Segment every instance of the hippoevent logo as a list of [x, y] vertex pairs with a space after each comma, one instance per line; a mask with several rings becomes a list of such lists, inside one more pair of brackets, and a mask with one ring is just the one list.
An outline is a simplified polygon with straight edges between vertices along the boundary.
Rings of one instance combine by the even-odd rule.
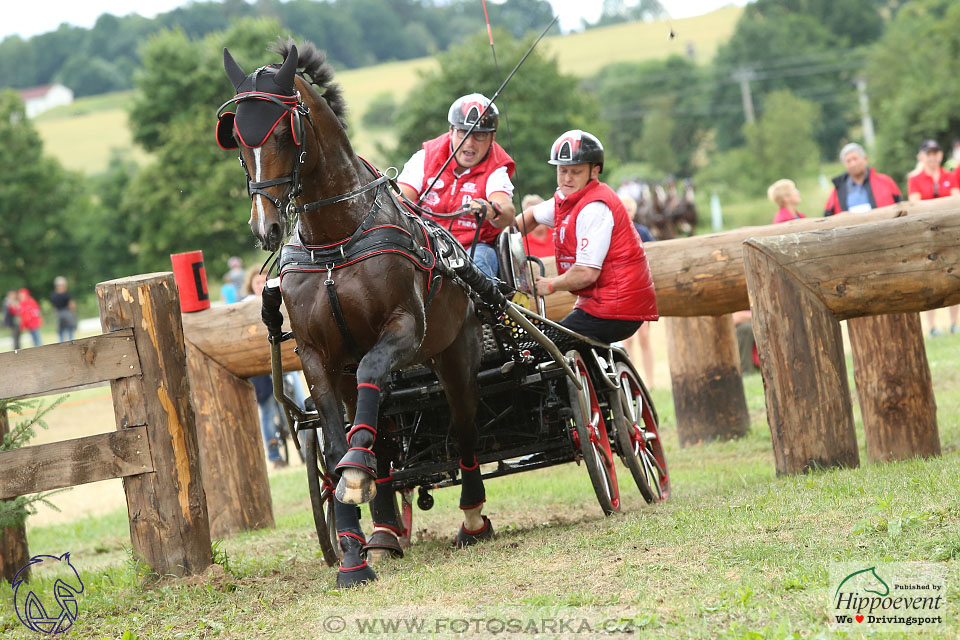
[[[77, 597], [83, 592], [84, 586], [76, 570], [71, 563], [68, 552], [60, 556], [42, 555], [33, 556], [17, 573], [12, 584], [15, 610], [21, 623], [30, 630], [49, 635], [59, 634], [69, 630], [77, 619], [78, 611]], [[52, 586], [43, 590], [31, 588], [24, 578], [28, 569], [39, 584], [39, 573], [42, 568], [44, 581], [53, 580]]]
[[930, 563], [906, 562], [902, 563], [835, 563], [831, 565], [831, 610], [830, 614], [831, 626], [834, 630], [901, 631], [934, 629], [942, 624], [946, 607], [944, 566]]

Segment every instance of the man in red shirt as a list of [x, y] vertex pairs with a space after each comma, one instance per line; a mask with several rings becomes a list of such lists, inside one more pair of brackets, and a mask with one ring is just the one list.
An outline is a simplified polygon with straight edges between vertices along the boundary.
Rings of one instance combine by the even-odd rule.
[[557, 190], [554, 197], [523, 212], [521, 230], [528, 234], [541, 224], [554, 227], [555, 250], [558, 278], [537, 278], [536, 292], [545, 296], [562, 289], [577, 294], [576, 308], [559, 323], [567, 328], [604, 343], [620, 341], [632, 335], [644, 321], [658, 319], [655, 290], [641, 240], [620, 199], [610, 187], [598, 180], [604, 161], [604, 151], [599, 139], [582, 130], [571, 130], [560, 136], [552, 145], [549, 162], [557, 167]]
[[[403, 194], [415, 202], [425, 190], [430, 189], [420, 205], [426, 212], [451, 213], [469, 206], [469, 211], [452, 220], [436, 219], [438, 223], [449, 229], [469, 253], [476, 237], [478, 242], [473, 252], [473, 259], [479, 269], [490, 277], [497, 277], [498, 263], [494, 243], [501, 230], [515, 222], [515, 208], [512, 201], [514, 188], [511, 180], [516, 164], [494, 139], [499, 122], [498, 109], [483, 95], [475, 93], [458, 98], [451, 106], [448, 113], [449, 131], [427, 143], [407, 161], [397, 180]], [[459, 147], [453, 160], [438, 174], [450, 155]], [[484, 216], [477, 236], [477, 212]], [[472, 133], [466, 138], [467, 131], [474, 125]]]
[[833, 179], [835, 188], [826, 202], [824, 215], [828, 216], [845, 211], [864, 212], [875, 208], [894, 204], [902, 200], [901, 192], [893, 179], [886, 175], [877, 172], [875, 168], [869, 166], [866, 151], [859, 143], [849, 143], [843, 147], [840, 153], [840, 159], [845, 165], [847, 172]]
[[960, 190], [956, 183], [955, 176], [941, 166], [943, 155], [941, 148], [936, 140], [930, 139], [922, 143], [918, 152], [919, 170], [908, 177], [908, 200], [913, 201], [927, 200], [950, 195], [960, 195]]
[[[921, 145], [918, 152], [918, 160], [921, 164], [917, 171], [910, 175], [908, 179], [908, 199], [913, 202], [960, 194], [954, 175], [940, 166], [944, 155], [936, 139], [927, 139]], [[930, 329], [930, 337], [942, 336], [942, 332], [937, 326], [935, 310], [926, 311], [926, 316]], [[949, 307], [950, 327], [950, 332], [955, 334], [958, 330], [958, 306]]]

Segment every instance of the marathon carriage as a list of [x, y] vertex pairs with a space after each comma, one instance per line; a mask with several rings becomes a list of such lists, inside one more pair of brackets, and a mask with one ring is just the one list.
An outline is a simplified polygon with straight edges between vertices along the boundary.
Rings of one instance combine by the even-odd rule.
[[[647, 501], [665, 500], [670, 492], [667, 470], [651, 397], [623, 351], [570, 332], [544, 317], [518, 234], [501, 236], [501, 271], [509, 271], [501, 289], [479, 271], [456, 239], [440, 225], [421, 218], [416, 206], [398, 197], [392, 180], [355, 155], [345, 133], [343, 97], [321, 52], [306, 44], [300, 52], [289, 40], [275, 48], [285, 62], [245, 73], [224, 49], [224, 67], [237, 92], [218, 113], [217, 140], [224, 149], [238, 149], [251, 197], [250, 229], [266, 251], [281, 251], [278, 265], [283, 288], [269, 283], [264, 290], [262, 315], [272, 344], [274, 390], [298, 431], [305, 431], [310, 492], [319, 537], [327, 563], [341, 562], [336, 585], [345, 588], [377, 579], [364, 557], [401, 552], [405, 537], [408, 543], [414, 490], [421, 508], [432, 506], [431, 489], [460, 484], [464, 523], [456, 537], [462, 547], [494, 535], [483, 510], [483, 479], [574, 461], [585, 465], [603, 510], [610, 514], [621, 509], [614, 459], [621, 456]], [[285, 304], [316, 412], [303, 413], [283, 394], [279, 343], [283, 340], [281, 302]], [[355, 505], [370, 501], [375, 528], [369, 540], [364, 535]]]
[[[666, 501], [670, 492], [667, 464], [658, 430], [658, 418], [650, 394], [625, 351], [569, 331], [545, 317], [543, 299], [534, 293], [529, 263], [544, 271], [540, 260], [525, 255], [520, 234], [506, 232], [500, 236], [498, 251], [502, 271], [520, 311], [551, 343], [547, 347], [506, 315], [495, 316], [479, 298], [474, 301], [487, 314], [484, 330], [484, 353], [478, 378], [481, 400], [476, 420], [481, 434], [477, 455], [486, 479], [572, 462], [585, 467], [603, 513], [609, 515], [621, 510], [620, 487], [614, 461], [619, 456], [647, 503]], [[435, 503], [430, 491], [459, 484], [459, 453], [450, 435], [448, 405], [436, 375], [426, 366], [391, 372], [388, 390], [381, 404], [381, 419], [390, 425], [377, 436], [386, 439], [393, 454], [389, 487], [395, 491], [403, 546], [411, 540], [413, 504], [426, 511]], [[307, 475], [317, 535], [327, 564], [335, 567], [338, 546], [333, 511], [333, 486], [324, 482], [323, 456], [319, 455], [315, 413], [303, 413], [279, 388], [278, 393], [289, 415], [290, 423], [307, 432]], [[279, 343], [272, 345], [274, 380], [282, 369]], [[554, 358], [560, 355], [568, 368]], [[536, 312], [526, 308], [536, 303]]]

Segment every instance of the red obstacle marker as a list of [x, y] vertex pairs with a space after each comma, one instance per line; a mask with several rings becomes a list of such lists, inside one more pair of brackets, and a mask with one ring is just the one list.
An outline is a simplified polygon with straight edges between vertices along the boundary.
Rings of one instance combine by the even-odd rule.
[[210, 302], [202, 251], [198, 250], [170, 255], [174, 275], [179, 294], [181, 311], [187, 313], [206, 309], [210, 307]]

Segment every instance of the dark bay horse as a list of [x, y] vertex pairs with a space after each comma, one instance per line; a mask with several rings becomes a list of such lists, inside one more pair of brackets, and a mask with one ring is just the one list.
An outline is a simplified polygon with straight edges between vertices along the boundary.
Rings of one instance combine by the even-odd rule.
[[[475, 418], [478, 401], [477, 376], [482, 350], [481, 326], [469, 296], [453, 280], [440, 281], [411, 252], [384, 251], [350, 262], [315, 264], [313, 252], [335, 251], [376, 230], [393, 229], [429, 244], [418, 220], [403, 211], [385, 183], [354, 152], [344, 129], [344, 99], [323, 54], [307, 43], [298, 50], [289, 39], [273, 49], [284, 58], [282, 65], [268, 65], [247, 75], [224, 48], [224, 66], [236, 90], [236, 113], [223, 113], [218, 123], [218, 141], [223, 148], [238, 148], [247, 173], [252, 204], [249, 225], [265, 251], [280, 249], [292, 213], [299, 217], [281, 260], [282, 295], [296, 339], [305, 377], [322, 422], [319, 433], [326, 470], [335, 469], [337, 534], [342, 555], [337, 586], [353, 586], [377, 578], [363, 558], [376, 537], [393, 539], [380, 547], [395, 545], [398, 527], [391, 492], [377, 493], [375, 479], [390, 473], [373, 455], [381, 391], [390, 371], [413, 363], [424, 363], [434, 371], [443, 386], [450, 409], [452, 431], [460, 447], [464, 522], [456, 541], [463, 546], [492, 535], [492, 527], [481, 511], [485, 495], [475, 452], [478, 437]], [[375, 531], [369, 542], [363, 536], [355, 505], [373, 499]], [[343, 406], [354, 425], [345, 433]], [[346, 370], [356, 364], [355, 378]]]

